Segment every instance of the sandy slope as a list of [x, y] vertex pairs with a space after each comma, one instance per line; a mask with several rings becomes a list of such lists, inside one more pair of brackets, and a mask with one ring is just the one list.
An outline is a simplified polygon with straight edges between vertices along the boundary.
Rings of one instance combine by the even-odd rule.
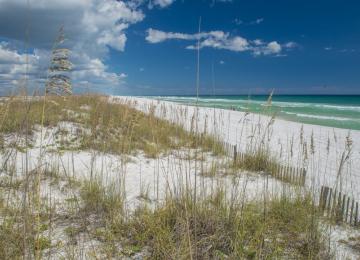
[[[299, 166], [303, 165], [304, 151], [304, 143], [306, 143], [308, 159], [305, 164], [307, 171], [307, 184], [310, 186], [315, 183], [315, 188], [320, 189], [321, 185], [324, 185], [340, 189], [345, 193], [359, 201], [360, 201], [360, 131], [305, 124], [276, 119], [271, 127], [270, 147], [273, 154], [285, 163], [289, 163], [295, 166]], [[254, 129], [260, 129], [264, 130], [271, 118], [254, 114], [245, 114], [244, 112], [200, 107], [198, 111], [198, 129], [203, 132], [206, 124], [206, 131], [212, 133], [216, 133], [221, 139], [237, 146], [239, 150], [245, 150], [246, 146], [254, 135]], [[136, 107], [143, 111], [148, 111], [151, 104], [155, 105], [157, 115], [182, 125], [189, 130], [191, 126], [191, 119], [196, 111], [195, 107], [178, 104], [173, 102], [153, 100], [152, 99], [133, 97], [113, 97], [114, 99], [127, 100], [131, 102], [136, 101]], [[339, 168], [340, 162], [343, 152], [346, 151], [346, 144], [347, 136], [349, 136], [352, 142], [350, 158], [345, 163], [339, 175]], [[313, 143], [314, 151], [312, 154], [311, 143]], [[304, 138], [301, 142], [301, 134]]]
[[[198, 162], [182, 159], [182, 151], [175, 151], [171, 154], [155, 159], [147, 158], [141, 152], [134, 156], [117, 156], [89, 150], [85, 151], [50, 152], [59, 147], [55, 140], [56, 132], [62, 129], [68, 130], [68, 139], [76, 138], [79, 128], [85, 131], [82, 126], [68, 122], [61, 122], [55, 127], [42, 129], [44, 138], [41, 146], [41, 128], [37, 129], [33, 137], [34, 141], [33, 147], [28, 150], [28, 154], [21, 152], [13, 153], [8, 162], [5, 155], [0, 156], [1, 164], [14, 165], [16, 175], [20, 176], [24, 174], [27, 160], [29, 171], [46, 166], [59, 168], [60, 172], [82, 179], [101, 178], [105, 185], [113, 183], [119, 188], [123, 185], [126, 193], [126, 205], [131, 209], [142, 203], [141, 192], [147, 193], [147, 200], [154, 201], [162, 201], [168, 192], [175, 193], [179, 191], [177, 184], [188, 181], [193, 188], [194, 177], [199, 175], [202, 168], [209, 168], [214, 160], [223, 160], [219, 158], [212, 158], [209, 153], [203, 165]], [[304, 125], [304, 138], [308, 145], [308, 153], [311, 158], [305, 166], [308, 170], [307, 183], [315, 182], [319, 188], [320, 184], [335, 185], [338, 170], [338, 161], [344, 148], [347, 130], [309, 125]], [[271, 120], [267, 117], [220, 109], [199, 108], [198, 130], [204, 131], [206, 125], [206, 131], [215, 133], [223, 140], [237, 145], [239, 150], [244, 150], [254, 134], [252, 130], [259, 124], [263, 126]], [[217, 183], [228, 188], [229, 194], [241, 197], [245, 195], [246, 199], [260, 198], [264, 195], [279, 194], [287, 185], [265, 175], [247, 173], [239, 175], [236, 186], [231, 176], [216, 178], [199, 178], [197, 186], [201, 186], [208, 190], [215, 188]], [[284, 162], [288, 161], [295, 166], [301, 161], [300, 140], [301, 124], [279, 120], [274, 120], [270, 141], [272, 152]], [[133, 105], [139, 109], [148, 112], [151, 104], [156, 105], [155, 113], [159, 116], [175, 122], [190, 130], [195, 108], [174, 103], [140, 98], [114, 97], [116, 99], [136, 101]], [[353, 195], [356, 199], [360, 199], [360, 191], [357, 187], [360, 172], [359, 165], [360, 131], [352, 131], [353, 149], [351, 159], [351, 164], [346, 163], [342, 175], [343, 187], [349, 195]], [[337, 253], [338, 259], [343, 259], [345, 255], [352, 259], [357, 259], [357, 253], [338, 241], [351, 235], [358, 235], [355, 229], [336, 226], [330, 231], [332, 247]], [[52, 196], [53, 200], [64, 200], [50, 189], [42, 189], [42, 196]], [[315, 153], [312, 157], [309, 150], [310, 138], [312, 131], [314, 138]], [[329, 136], [331, 149], [328, 156], [326, 146]], [[293, 155], [291, 156], [290, 142], [293, 138]], [[5, 140], [10, 140], [17, 137], [8, 136]], [[234, 185], [240, 189], [233, 190]], [[329, 226], [325, 225], [324, 229], [328, 230]], [[259, 130], [261, 135], [264, 127]], [[263, 184], [268, 183], [268, 188]]]

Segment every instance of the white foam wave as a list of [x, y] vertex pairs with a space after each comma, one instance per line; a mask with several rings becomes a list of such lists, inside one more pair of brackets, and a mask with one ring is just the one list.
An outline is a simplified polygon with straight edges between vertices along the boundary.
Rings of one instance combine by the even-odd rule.
[[337, 117], [333, 116], [329, 116], [313, 115], [300, 113], [286, 112], [285, 113], [290, 115], [294, 115], [298, 117], [309, 118], [319, 119], [328, 120], [346, 121], [352, 121], [357, 122], [359, 121], [352, 118]]
[[[315, 108], [326, 109], [346, 111], [351, 111], [360, 112], [360, 106], [348, 105], [324, 104], [297, 102], [277, 101], [273, 101], [271, 105], [283, 108]], [[258, 104], [262, 106], [266, 105], [267, 101], [252, 100], [244, 99], [231, 99], [221, 98], [203, 97], [199, 97], [199, 102], [210, 103], [215, 103], [222, 102], [220, 103], [239, 104]], [[187, 101], [191, 102], [196, 101], [197, 97], [192, 97], [170, 96], [160, 96], [155, 98], [171, 101]]]

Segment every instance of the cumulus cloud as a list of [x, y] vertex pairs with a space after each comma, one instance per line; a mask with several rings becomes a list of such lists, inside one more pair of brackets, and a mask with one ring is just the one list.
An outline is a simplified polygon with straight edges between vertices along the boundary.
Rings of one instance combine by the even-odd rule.
[[151, 1], [151, 0], [150, 1], [148, 5], [148, 6], [150, 9], [154, 7], [164, 8], [169, 6], [175, 2], [175, 0], [155, 0]]
[[200, 36], [197, 34], [198, 35], [194, 34], [195, 35], [181, 33], [165, 32], [151, 28], [147, 30], [148, 36], [147, 34], [146, 40], [151, 43], [157, 43], [162, 42], [166, 40], [172, 39], [189, 40], [194, 40], [198, 38]]
[[231, 3], [234, 1], [232, 0], [212, 0], [212, 2], [210, 6], [213, 7], [215, 6], [215, 3]]
[[163, 42], [169, 40], [178, 40], [195, 41], [199, 41], [199, 47], [197, 43], [188, 46], [185, 48], [193, 50], [199, 48], [206, 48], [222, 49], [237, 52], [242, 52], [247, 51], [252, 52], [254, 56], [265, 55], [279, 55], [284, 49], [288, 50], [296, 47], [298, 45], [294, 42], [289, 42], [282, 45], [276, 41], [272, 41], [267, 43], [260, 39], [250, 40], [240, 36], [233, 36], [228, 33], [221, 31], [215, 31], [205, 32], [193, 34], [189, 34], [173, 32], [166, 32], [150, 28], [147, 32], [146, 40], [150, 43], [154, 44]]
[[64, 25], [67, 40], [64, 44], [72, 51], [70, 58], [74, 64], [73, 79], [79, 82], [96, 82], [100, 85], [120, 84], [127, 75], [123, 72], [111, 72], [109, 67], [104, 63], [110, 48], [120, 51], [125, 51], [127, 39], [126, 32], [130, 26], [143, 20], [145, 16], [139, 7], [140, 1], [134, 0], [130, 1], [108, 0], [54, 0], [50, 3], [46, 0], [31, 0], [29, 10], [26, 1], [20, 0], [0, 0], [0, 34], [4, 40], [0, 47], [0, 84], [9, 84], [9, 80], [4, 80], [5, 78], [14, 79], [21, 76], [24, 65], [25, 54], [23, 49], [26, 29], [28, 23], [29, 35], [29, 42], [31, 50], [28, 54], [28, 68], [39, 72], [34, 74], [34, 78], [43, 76], [50, 59], [50, 51], [59, 28]]
[[253, 52], [255, 56], [264, 55], [280, 54], [282, 50], [282, 46], [276, 41], [272, 41], [265, 45], [258, 47], [258, 46], [254, 48], [254, 52]]
[[237, 25], [257, 25], [262, 23], [266, 19], [262, 18], [258, 18], [254, 20], [246, 21], [244, 21], [238, 18], [235, 18], [233, 22]]
[[236, 19], [235, 17], [234, 22], [236, 25], [240, 25], [244, 23], [241, 19], [237, 18]]
[[295, 42], [289, 41], [291, 42], [287, 42], [284, 46], [287, 48], [297, 48], [298, 46], [299, 45]]
[[0, 83], [12, 83], [17, 81], [21, 75], [26, 73], [31, 76], [36, 76], [39, 71], [40, 56], [38, 52], [34, 52], [29, 54], [21, 54], [16, 50], [10, 49], [7, 43], [1, 41], [0, 46]]
[[260, 39], [256, 39], [252, 42], [256, 45], [259, 46], [264, 44], [263, 40]]
[[258, 18], [255, 20], [250, 22], [250, 24], [259, 24], [263, 22], [264, 20], [264, 18]]

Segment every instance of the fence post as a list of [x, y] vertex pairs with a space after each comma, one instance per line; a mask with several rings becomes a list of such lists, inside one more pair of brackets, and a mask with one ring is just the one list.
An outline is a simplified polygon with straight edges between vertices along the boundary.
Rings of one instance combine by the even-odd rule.
[[354, 211], [354, 199], [352, 199], [351, 209], [350, 214], [350, 224], [352, 224]]
[[344, 220], [345, 206], [346, 195], [344, 193], [343, 196], [342, 202], [341, 213], [341, 220], [343, 221]]
[[234, 164], [236, 164], [237, 160], [237, 145], [234, 145]]
[[291, 183], [291, 166], [289, 165], [288, 164], [286, 178], [287, 182]]
[[325, 187], [323, 186], [321, 186], [321, 188], [319, 200], [319, 205], [320, 209], [323, 209], [323, 205], [324, 195], [324, 191]]
[[333, 199], [331, 209], [330, 217], [333, 218], [335, 214], [336, 210], [337, 198], [337, 189], [335, 189], [333, 195]]
[[[343, 193], [339, 192], [337, 201], [336, 212], [335, 214], [337, 222], [339, 219], [340, 221], [340, 217], [342, 205], [341, 202], [342, 204], [342, 194]], [[341, 219], [342, 221], [342, 216]]]
[[306, 172], [305, 168], [302, 168], [302, 185], [305, 185], [306, 173]]
[[[345, 217], [345, 221], [346, 223], [349, 217], [348, 213], [349, 213], [350, 198], [349, 196], [347, 200], [346, 213]], [[351, 219], [350, 217], [350, 221], [351, 223]]]
[[355, 222], [354, 223], [356, 227], [358, 223], [358, 202], [356, 202], [355, 215]]
[[323, 206], [324, 212], [327, 208], [327, 204], [329, 191], [330, 189], [329, 187], [325, 187], [324, 192], [324, 204]]
[[331, 202], [333, 191], [331, 187], [330, 190], [327, 206], [327, 215], [328, 217], [331, 216]]

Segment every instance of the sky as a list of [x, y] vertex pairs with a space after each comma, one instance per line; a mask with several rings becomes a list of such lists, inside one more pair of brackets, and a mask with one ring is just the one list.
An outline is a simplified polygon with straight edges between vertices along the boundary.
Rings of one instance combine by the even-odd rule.
[[273, 89], [278, 94], [360, 94], [360, 2], [355, 0], [272, 0], [130, 0], [126, 1], [104, 0], [0, 0], [0, 94], [6, 95], [26, 85], [29, 91], [40, 90], [45, 86], [52, 48], [60, 27], [64, 28], [66, 39], [63, 45], [71, 50], [70, 60], [73, 64], [71, 78], [75, 94], [87, 91], [115, 95], [192, 95], [196, 93], [197, 49], [200, 48], [200, 94], [234, 95], [239, 94], [267, 94]]

